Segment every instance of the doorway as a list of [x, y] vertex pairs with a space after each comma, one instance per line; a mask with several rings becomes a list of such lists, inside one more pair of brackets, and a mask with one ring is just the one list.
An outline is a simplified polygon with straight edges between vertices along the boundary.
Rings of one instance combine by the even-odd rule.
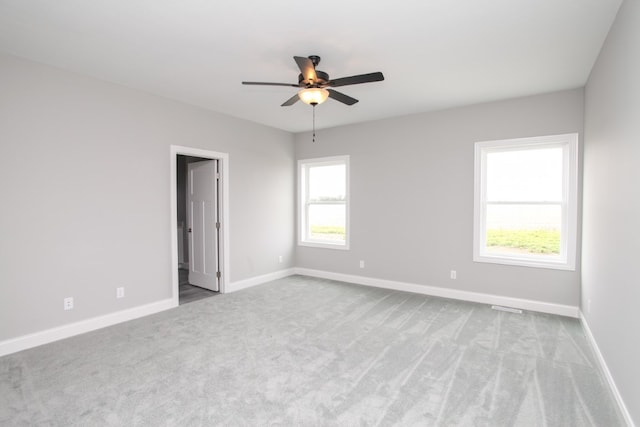
[[175, 305], [183, 304], [225, 292], [229, 269], [228, 268], [228, 154], [186, 147], [171, 146], [171, 211], [172, 253], [172, 298]]

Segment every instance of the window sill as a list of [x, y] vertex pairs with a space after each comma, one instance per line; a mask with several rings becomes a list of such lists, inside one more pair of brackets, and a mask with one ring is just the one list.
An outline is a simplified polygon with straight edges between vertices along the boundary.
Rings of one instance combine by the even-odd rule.
[[528, 267], [572, 271], [576, 271], [575, 263], [569, 263], [565, 261], [559, 260], [556, 261], [547, 259], [541, 259], [510, 257], [502, 255], [476, 255], [472, 258], [474, 262], [490, 263], [497, 264]]
[[298, 246], [330, 249], [341, 250], [349, 250], [348, 244], [342, 244], [323, 242], [305, 241], [298, 242]]

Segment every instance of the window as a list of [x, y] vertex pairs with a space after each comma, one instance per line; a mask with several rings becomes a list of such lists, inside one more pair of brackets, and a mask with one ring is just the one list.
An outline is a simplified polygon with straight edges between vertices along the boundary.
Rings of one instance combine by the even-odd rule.
[[349, 156], [344, 156], [327, 158], [302, 160], [298, 161], [299, 215], [299, 245], [341, 249], [348, 249], [348, 234], [349, 212], [348, 204], [349, 182]]
[[497, 141], [479, 142], [475, 144], [475, 200], [474, 223], [474, 261], [571, 270], [575, 270], [577, 221], [577, 163], [578, 139], [577, 134], [562, 135]]

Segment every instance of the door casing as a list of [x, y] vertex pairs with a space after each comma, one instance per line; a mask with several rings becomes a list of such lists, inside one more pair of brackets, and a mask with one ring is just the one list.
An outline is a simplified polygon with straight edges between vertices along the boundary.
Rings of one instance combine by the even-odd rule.
[[177, 224], [177, 155], [200, 157], [206, 159], [218, 160], [221, 183], [219, 191], [220, 209], [220, 259], [221, 275], [219, 283], [220, 287], [220, 293], [225, 293], [230, 275], [229, 227], [229, 154], [185, 146], [170, 145], [170, 224], [172, 291], [172, 299], [175, 306], [179, 305], [179, 282], [178, 271], [179, 263], [178, 259]]

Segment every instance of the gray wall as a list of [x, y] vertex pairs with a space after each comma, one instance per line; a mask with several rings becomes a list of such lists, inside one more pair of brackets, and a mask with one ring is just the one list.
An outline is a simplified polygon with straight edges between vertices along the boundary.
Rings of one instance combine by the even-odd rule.
[[[296, 134], [296, 159], [350, 154], [351, 178], [351, 249], [347, 251], [301, 247], [297, 247], [297, 266], [355, 275], [575, 306], [579, 305], [579, 272], [476, 263], [472, 262], [474, 165], [474, 142], [478, 141], [576, 132], [583, 133], [583, 90], [577, 89], [568, 91], [385, 120], [362, 124], [318, 131], [316, 143], [312, 143], [310, 133]], [[450, 270], [457, 270], [457, 281], [449, 278]], [[359, 260], [364, 260], [366, 269], [359, 269]], [[322, 109], [320, 105], [316, 114], [321, 120]]]
[[636, 0], [625, 0], [589, 78], [585, 93], [584, 203], [582, 288], [582, 304], [584, 315], [631, 415], [636, 423], [640, 423], [640, 318], [638, 308], [640, 297], [640, 190], [640, 3]]
[[[230, 153], [230, 278], [232, 282], [293, 266], [294, 157], [293, 138], [291, 134], [24, 60], [2, 54], [0, 58], [0, 146], [2, 161], [0, 169], [0, 192], [2, 203], [0, 214], [0, 341], [18, 336], [165, 299], [171, 297], [170, 211], [170, 145], [174, 144]], [[75, 310], [63, 311], [63, 297], [75, 297]], [[126, 287], [126, 298], [115, 300], [115, 290], [119, 286]], [[284, 255], [285, 263], [278, 264], [278, 255]]]

